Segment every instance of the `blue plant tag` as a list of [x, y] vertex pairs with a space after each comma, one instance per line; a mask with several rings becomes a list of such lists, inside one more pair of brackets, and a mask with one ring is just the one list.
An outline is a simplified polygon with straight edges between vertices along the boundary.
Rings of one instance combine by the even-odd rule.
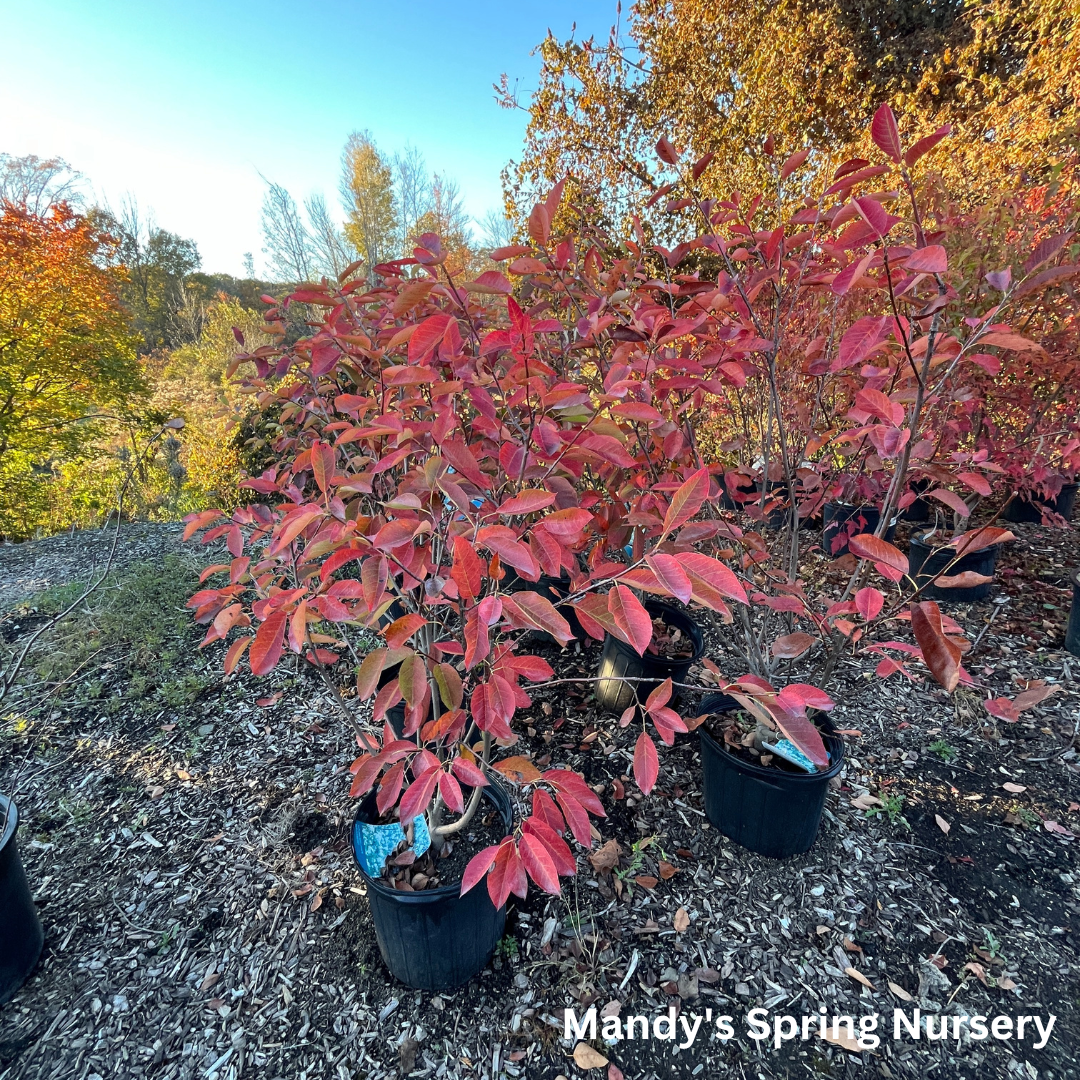
[[[377, 878], [381, 875], [387, 857], [406, 837], [400, 821], [382, 825], [372, 825], [355, 820], [353, 835], [354, 848], [358, 861], [371, 878]], [[430, 847], [430, 838], [424, 817], [418, 815], [414, 820], [414, 842], [411, 848], [419, 858]]]
[[784, 739], [775, 744], [762, 741], [762, 746], [796, 766], [809, 773], [817, 773], [818, 767], [790, 740]]

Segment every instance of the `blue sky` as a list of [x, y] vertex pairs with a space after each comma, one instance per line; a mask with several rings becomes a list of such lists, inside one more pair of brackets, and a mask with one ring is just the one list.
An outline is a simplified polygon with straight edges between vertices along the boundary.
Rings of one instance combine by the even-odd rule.
[[526, 114], [497, 107], [490, 85], [504, 72], [519, 85], [523, 104], [535, 85], [539, 58], [530, 55], [549, 29], [565, 38], [576, 21], [579, 37], [605, 37], [615, 17], [615, 0], [549, 0], [544, 5], [476, 0], [453, 4], [411, 0], [326, 0], [320, 3], [235, 0], [33, 0], [0, 0], [5, 55], [0, 66], [0, 152], [63, 157], [87, 176], [97, 197], [116, 205], [130, 193], [162, 226], [198, 242], [205, 269], [240, 273], [246, 250], [262, 265], [259, 213], [263, 187], [259, 173], [288, 187], [298, 199], [319, 190], [335, 202], [340, 150], [350, 130], [369, 128], [380, 147], [391, 154], [411, 142], [425, 154], [430, 168], [455, 176], [474, 219], [501, 205], [499, 171], [521, 146]]

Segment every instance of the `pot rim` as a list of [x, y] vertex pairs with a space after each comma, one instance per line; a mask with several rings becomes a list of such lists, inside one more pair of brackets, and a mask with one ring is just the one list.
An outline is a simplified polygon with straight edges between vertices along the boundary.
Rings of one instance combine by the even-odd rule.
[[1080, 567], [1071, 572], [1070, 576], [1070, 580], [1074, 588], [1080, 590]]
[[[371, 877], [360, 862], [356, 849], [354, 838], [356, 821], [359, 821], [363, 799], [353, 818], [353, 826], [350, 830], [348, 840], [354, 863], [365, 883], [366, 887], [382, 897], [394, 900], [405, 904], [420, 905], [434, 904], [443, 900], [460, 896], [460, 881], [432, 889], [427, 889], [416, 892], [409, 892], [392, 888], [384, 884], [381, 879]], [[490, 778], [482, 797], [490, 800], [503, 815], [504, 823], [509, 816], [510, 823], [506, 828], [510, 830], [513, 824], [513, 806], [508, 793], [497, 780]], [[505, 802], [503, 806], [498, 805], [498, 797], [492, 792], [496, 790]], [[479, 881], [474, 888], [479, 887]]]
[[19, 818], [17, 806], [11, 797], [0, 793], [0, 813], [2, 813], [3, 827], [0, 831], [0, 851], [4, 850], [13, 841], [18, 828]]
[[821, 731], [823, 739], [834, 743], [838, 747], [834, 760], [826, 770], [821, 770], [816, 773], [791, 773], [784, 771], [778, 774], [777, 770], [747, 762], [726, 751], [722, 745], [706, 731], [703, 725], [698, 730], [702, 741], [708, 741], [717, 751], [731, 757], [736, 768], [753, 776], [774, 780], [780, 775], [785, 783], [790, 782], [798, 784], [818, 784], [829, 781], [840, 772], [845, 760], [845, 742], [833, 732]]

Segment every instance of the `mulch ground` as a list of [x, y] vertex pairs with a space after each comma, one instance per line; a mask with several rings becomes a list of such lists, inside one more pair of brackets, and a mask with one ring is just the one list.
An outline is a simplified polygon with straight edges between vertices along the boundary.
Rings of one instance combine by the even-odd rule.
[[[664, 1077], [1080, 1077], [1080, 872], [1075, 834], [1080, 833], [1080, 661], [1060, 651], [1069, 600], [1067, 570], [1080, 561], [1077, 533], [1020, 525], [1021, 542], [1006, 550], [994, 601], [952, 611], [977, 646], [965, 662], [984, 689], [947, 697], [930, 683], [871, 678], [873, 658], [845, 659], [832, 686], [837, 727], [857, 729], [811, 852], [775, 863], [738, 848], [709, 826], [703, 815], [696, 739], [661, 752], [659, 790], [641, 803], [628, 776], [634, 736], [571, 687], [541, 691], [520, 724], [522, 752], [580, 768], [606, 805], [595, 848], [615, 839], [622, 853], [615, 872], [594, 870], [582, 853], [560, 900], [536, 892], [512, 906], [505, 938], [492, 964], [462, 990], [438, 995], [409, 990], [385, 972], [346, 837], [354, 808], [346, 796], [350, 741], [310, 672], [283, 672], [271, 681], [220, 678], [220, 654], [200, 655], [194, 630], [187, 665], [209, 684], [196, 703], [150, 710], [124, 699], [124, 676], [100, 674], [118, 705], [39, 698], [12, 704], [0, 738], [0, 789], [15, 796], [22, 816], [19, 845], [46, 931], [45, 954], [24, 988], [0, 1012], [0, 1080], [231, 1078], [582, 1077], [563, 1032], [563, 1008], [633, 1015], [732, 1016], [735, 1038], [725, 1042], [704, 1031], [687, 1050], [654, 1040], [592, 1045], [630, 1080]], [[896, 1007], [930, 1013], [1058, 1017], [1047, 1046], [1034, 1051], [1030, 1031], [1021, 1042], [891, 1039]], [[859, 1054], [815, 1037], [774, 1046], [747, 1038], [746, 1012], [816, 1016], [822, 1005], [832, 1015], [881, 1014], [881, 1046]], [[980, 702], [987, 690], [1012, 696], [1035, 678], [1062, 688], [1014, 725], [988, 717]], [[65, 570], [49, 568], [44, 541], [21, 556], [33, 579], [56, 583]], [[597, 649], [557, 656], [560, 675], [592, 674]], [[708, 653], [726, 673], [739, 674], [715, 634]]]

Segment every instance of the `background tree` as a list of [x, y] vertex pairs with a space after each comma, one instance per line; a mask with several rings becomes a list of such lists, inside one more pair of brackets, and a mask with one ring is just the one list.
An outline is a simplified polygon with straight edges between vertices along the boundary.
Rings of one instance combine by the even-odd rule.
[[267, 180], [267, 190], [264, 195], [261, 214], [261, 227], [264, 243], [263, 252], [267, 257], [271, 272], [282, 282], [298, 283], [308, 281], [312, 276], [312, 269], [315, 261], [312, 241], [293, 196], [282, 186]]
[[185, 307], [185, 284], [190, 275], [199, 269], [201, 261], [196, 243], [159, 227], [151, 216], [145, 216], [134, 199], [127, 199], [117, 215], [107, 208], [95, 208], [90, 216], [93, 225], [110, 236], [115, 242], [103, 249], [103, 256], [118, 275], [120, 297], [131, 314], [133, 328], [141, 339], [140, 352], [147, 353], [155, 349], [172, 347], [182, 342], [187, 324], [174, 316]]
[[110, 259], [113, 242], [89, 221], [61, 204], [42, 216], [5, 202], [0, 219], [0, 531], [7, 535], [22, 535], [46, 496], [41, 478], [50, 476], [56, 458], [76, 458], [91, 445], [104, 415], [130, 414], [141, 400], [146, 388], [136, 360], [135, 343], [113, 276], [102, 264]]
[[39, 216], [43, 215], [53, 206], [64, 203], [76, 210], [82, 209], [84, 177], [61, 158], [42, 159], [35, 155], [16, 157], [5, 153], [0, 155], [0, 203], [11, 203]]
[[[607, 42], [546, 39], [541, 46], [542, 66], [539, 86], [531, 101], [525, 152], [503, 177], [510, 210], [530, 205], [534, 193], [569, 172], [618, 220], [642, 209], [655, 180], [646, 163], [658, 138], [664, 135], [694, 159], [713, 151], [717, 157], [704, 179], [707, 194], [726, 195], [734, 188], [757, 188], [768, 175], [759, 149], [771, 133], [786, 154], [810, 142], [822, 151], [818, 161], [839, 160], [865, 137], [857, 121], [888, 100], [899, 110], [901, 122], [929, 130], [948, 122], [965, 134], [954, 168], [965, 171], [975, 197], [1005, 169], [1045, 169], [1048, 154], [1063, 149], [1076, 126], [1080, 60], [1074, 14], [1066, 0], [995, 0], [979, 6], [960, 0], [814, 0], [640, 0], [631, 9], [625, 36], [613, 32]], [[503, 104], [517, 104], [503, 81]]]
[[344, 228], [345, 235], [369, 268], [394, 256], [398, 221], [397, 210], [394, 204], [394, 171], [392, 165], [381, 154], [366, 130], [350, 134], [343, 151], [340, 194], [347, 213], [347, 221]]

